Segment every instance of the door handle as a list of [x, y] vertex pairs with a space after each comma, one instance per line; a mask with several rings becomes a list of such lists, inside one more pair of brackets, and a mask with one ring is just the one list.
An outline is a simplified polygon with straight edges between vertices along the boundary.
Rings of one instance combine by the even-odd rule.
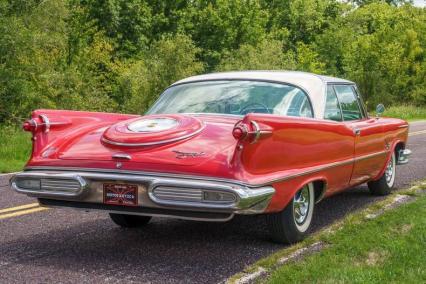
[[356, 136], [359, 136], [361, 134], [361, 130], [359, 129], [354, 129], [353, 131]]

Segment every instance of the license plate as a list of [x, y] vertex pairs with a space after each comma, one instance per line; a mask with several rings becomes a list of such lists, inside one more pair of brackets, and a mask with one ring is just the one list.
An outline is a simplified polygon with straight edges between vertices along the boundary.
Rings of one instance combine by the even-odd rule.
[[105, 183], [103, 186], [103, 200], [105, 204], [117, 205], [132, 206], [138, 206], [138, 186], [136, 185], [125, 184]]

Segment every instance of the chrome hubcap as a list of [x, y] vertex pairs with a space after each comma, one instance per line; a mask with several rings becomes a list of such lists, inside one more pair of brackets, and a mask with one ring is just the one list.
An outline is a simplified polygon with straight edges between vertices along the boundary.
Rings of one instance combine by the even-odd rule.
[[385, 175], [386, 181], [388, 185], [391, 183], [394, 173], [394, 158], [392, 155], [391, 159], [388, 164], [385, 171]]
[[310, 199], [310, 195], [308, 186], [304, 186], [301, 190], [297, 192], [294, 198], [293, 204], [294, 218], [297, 224], [299, 224], [299, 225], [304, 223], [308, 214], [310, 204], [309, 203]]

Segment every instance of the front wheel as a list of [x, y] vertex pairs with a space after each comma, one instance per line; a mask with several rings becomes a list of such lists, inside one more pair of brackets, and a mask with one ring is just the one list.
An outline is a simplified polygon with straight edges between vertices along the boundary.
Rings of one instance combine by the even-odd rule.
[[113, 222], [121, 227], [128, 228], [142, 227], [143, 226], [147, 224], [148, 224], [152, 217], [148, 216], [129, 215], [123, 214], [109, 213], [110, 217]]
[[396, 162], [395, 153], [393, 153], [390, 160], [387, 165], [382, 177], [375, 181], [368, 182], [368, 186], [371, 194], [376, 195], [380, 195], [380, 196], [389, 194], [391, 191], [393, 187], [395, 182], [396, 166]]
[[314, 187], [312, 183], [309, 183], [301, 188], [294, 196], [291, 202], [280, 212], [267, 215], [267, 222], [272, 239], [276, 242], [281, 243], [289, 244], [297, 242], [301, 240], [305, 237], [307, 232], [310, 227], [313, 215], [315, 199], [314, 198]]

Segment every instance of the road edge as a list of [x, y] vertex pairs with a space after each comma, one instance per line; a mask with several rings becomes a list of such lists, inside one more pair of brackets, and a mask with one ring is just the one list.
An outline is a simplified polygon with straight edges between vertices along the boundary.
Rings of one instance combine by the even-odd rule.
[[299, 261], [306, 257], [329, 247], [330, 245], [321, 240], [326, 236], [332, 235], [346, 224], [350, 222], [365, 222], [378, 217], [387, 211], [395, 209], [404, 204], [415, 200], [419, 193], [426, 193], [426, 180], [416, 182], [413, 186], [403, 189], [390, 195], [383, 200], [372, 204], [360, 210], [350, 214], [312, 235], [300, 243], [286, 248], [262, 259], [247, 267], [242, 271], [225, 280], [224, 283], [233, 284], [238, 284], [259, 283], [261, 279], [264, 280], [276, 270], [285, 265], [291, 261]]
[[18, 172], [14, 172], [12, 173], [0, 174], [0, 187], [4, 187], [9, 186], [9, 181], [11, 177], [17, 173]]

